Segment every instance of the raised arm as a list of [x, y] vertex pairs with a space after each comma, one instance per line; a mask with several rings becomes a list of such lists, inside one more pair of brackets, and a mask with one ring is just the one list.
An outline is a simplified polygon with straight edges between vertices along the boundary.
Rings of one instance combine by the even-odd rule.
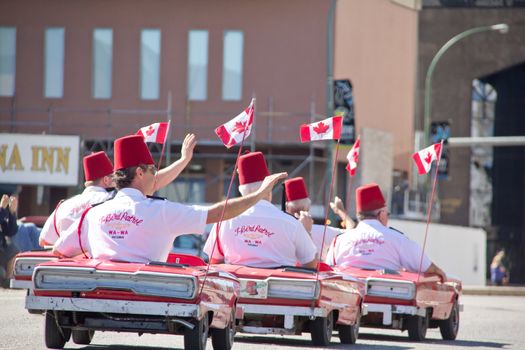
[[330, 206], [334, 213], [339, 216], [344, 223], [346, 229], [350, 229], [355, 228], [356, 224], [348, 214], [347, 214], [342, 201], [337, 195], [334, 199], [334, 202], [330, 202]]
[[181, 151], [181, 158], [165, 168], [159, 170], [156, 176], [155, 192], [156, 191], [166, 186], [176, 179], [192, 159], [193, 153], [195, 147], [197, 142], [195, 134], [187, 134], [182, 144]]
[[[258, 190], [245, 196], [237, 198], [229, 199], [224, 214], [223, 220], [227, 220], [239, 215], [262, 199], [268, 197], [272, 190], [272, 189], [277, 182], [287, 177], [286, 171], [281, 173], [273, 174], [266, 177]], [[209, 209], [206, 224], [218, 222], [220, 218], [224, 205], [224, 201], [212, 205]]]

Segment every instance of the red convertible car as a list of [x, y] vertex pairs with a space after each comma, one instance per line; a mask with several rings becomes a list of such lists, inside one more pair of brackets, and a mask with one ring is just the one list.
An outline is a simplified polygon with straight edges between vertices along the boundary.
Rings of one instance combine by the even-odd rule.
[[289, 267], [270, 269], [254, 268], [241, 266], [220, 264], [215, 266], [233, 274], [239, 278], [241, 286], [240, 298], [237, 305], [243, 310], [243, 317], [237, 321], [237, 332], [261, 334], [299, 335], [303, 332], [310, 332], [313, 345], [325, 346], [330, 343], [333, 329], [337, 329], [341, 343], [351, 344], [356, 342], [358, 335], [362, 298], [365, 286], [363, 282], [347, 274], [335, 272], [328, 266], [323, 263], [317, 279], [315, 270], [295, 267]]
[[361, 326], [366, 327], [389, 328], [407, 330], [410, 340], [421, 341], [425, 339], [428, 328], [439, 328], [443, 339], [452, 340], [456, 338], [459, 328], [460, 312], [463, 306], [458, 303], [462, 288], [461, 280], [450, 278], [443, 284], [436, 275], [421, 275], [418, 281], [418, 274], [409, 272], [386, 270], [370, 270], [351, 267], [340, 267], [336, 270], [352, 275], [366, 282], [366, 290], [363, 303], [363, 316], [361, 320]]
[[238, 279], [229, 273], [211, 266], [206, 276], [207, 265], [199, 257], [180, 255], [170, 255], [168, 262], [154, 262], [147, 264], [87, 259], [63, 259], [42, 263], [35, 267], [32, 278], [33, 291], [26, 296], [26, 309], [45, 310], [45, 343], [48, 348], [62, 348], [71, 336], [76, 344], [89, 344], [95, 331], [183, 334], [185, 349], [204, 350], [210, 332], [214, 350], [228, 350], [232, 347], [235, 329], [236, 308], [240, 287]]

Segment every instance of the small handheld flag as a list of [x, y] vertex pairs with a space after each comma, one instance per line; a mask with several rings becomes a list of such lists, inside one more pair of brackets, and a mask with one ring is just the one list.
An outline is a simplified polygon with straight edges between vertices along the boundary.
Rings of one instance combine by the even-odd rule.
[[164, 144], [167, 136], [168, 126], [168, 122], [161, 122], [159, 123], [155, 123], [145, 127], [143, 127], [137, 131], [136, 135], [143, 135], [145, 143], [151, 142]]
[[249, 136], [251, 131], [252, 123], [253, 125], [254, 105], [255, 99], [252, 99], [250, 105], [242, 112], [234, 118], [228, 122], [216, 128], [215, 132], [227, 148], [230, 148]]
[[300, 130], [300, 134], [301, 142], [307, 142], [321, 140], [340, 139], [341, 135], [342, 125], [343, 116], [336, 116], [314, 123], [301, 125]]
[[360, 139], [358, 136], [358, 138], [350, 150], [347, 155], [348, 165], [347, 163], [346, 170], [349, 172], [350, 176], [354, 176], [356, 171], [359, 156], [360, 144]]
[[441, 143], [437, 143], [428, 147], [413, 154], [412, 157], [413, 158], [417, 168], [420, 175], [426, 174], [430, 171], [432, 162], [439, 159], [441, 155]]

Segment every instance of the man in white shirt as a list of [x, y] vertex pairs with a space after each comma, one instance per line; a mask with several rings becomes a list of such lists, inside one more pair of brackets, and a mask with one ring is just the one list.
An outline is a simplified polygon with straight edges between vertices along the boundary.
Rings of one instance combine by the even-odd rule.
[[[311, 203], [304, 179], [301, 177], [295, 177], [297, 178], [287, 179], [284, 184], [285, 188], [285, 194], [286, 200], [285, 204], [287, 213], [299, 218], [302, 211], [304, 216], [310, 217], [308, 213], [310, 211]], [[312, 224], [310, 233], [313, 241], [317, 248], [317, 251], [322, 260], [323, 260], [334, 237], [335, 237], [345, 231], [327, 225], [325, 234], [325, 225]], [[344, 211], [337, 211], [336, 214], [340, 215], [343, 220], [353, 227], [353, 221], [346, 214]], [[334, 210], [334, 212], [335, 202], [330, 204]]]
[[[56, 242], [61, 232], [67, 230], [75, 221], [79, 219], [83, 211], [89, 206], [103, 202], [111, 198], [115, 193], [110, 190], [116, 187], [112, 177], [113, 171], [113, 165], [106, 154], [102, 151], [86, 156], [83, 161], [85, 178], [85, 189], [82, 193], [60, 203], [49, 217], [44, 226], [40, 234], [39, 243], [41, 246], [52, 245]], [[194, 134], [187, 134], [182, 144], [180, 159], [176, 161], [169, 166], [158, 171], [156, 178], [155, 191], [164, 187], [176, 179], [181, 172], [191, 160], [196, 142], [196, 138]]]
[[378, 185], [373, 183], [356, 188], [356, 211], [359, 222], [357, 226], [334, 239], [327, 254], [326, 262], [331, 265], [360, 267], [364, 268], [401, 270], [405, 269], [412, 272], [419, 272], [421, 262], [421, 271], [439, 275], [444, 282], [447, 275], [427, 257], [419, 246], [401, 233], [388, 227], [388, 213], [384, 198]]
[[[156, 198], [149, 198], [154, 192], [157, 186], [157, 172], [151, 155], [141, 136], [134, 135], [117, 139], [114, 144], [114, 176], [118, 192], [113, 199], [84, 211], [78, 223], [62, 234], [54, 247], [54, 252], [63, 256], [71, 257], [82, 253], [92, 258], [146, 263], [152, 261], [166, 261], [174, 240], [179, 234], [203, 234], [206, 224], [217, 222], [220, 218], [224, 203], [218, 203], [209, 207], [188, 206]], [[240, 214], [269, 193], [276, 182], [285, 177], [286, 172], [266, 177], [260, 189], [249, 196], [229, 201], [223, 216], [228, 219]]]
[[[298, 264], [305, 267], [316, 268], [318, 262], [317, 255], [317, 250], [308, 233], [301, 222], [282, 212], [271, 203], [271, 191], [267, 193], [257, 204], [231, 220], [223, 221], [220, 225], [217, 234], [217, 224], [213, 226], [204, 248], [204, 252], [210, 257], [210, 263], [223, 263], [264, 268], [269, 268], [283, 266], [294, 266]], [[253, 152], [241, 156], [238, 161], [239, 183], [239, 190], [244, 198], [259, 190], [262, 180], [267, 176], [268, 171], [264, 157], [261, 152]]]
[[84, 173], [86, 182], [84, 191], [80, 194], [59, 203], [55, 209], [48, 218], [41, 231], [39, 238], [39, 242], [40, 246], [49, 246], [54, 244], [60, 236], [61, 232], [67, 230], [75, 220], [77, 220], [85, 209], [90, 205], [102, 202], [110, 198], [111, 194], [107, 189], [111, 189], [114, 185], [113, 180], [111, 176], [113, 172], [113, 165], [105, 152], [101, 151], [84, 157], [83, 160]]

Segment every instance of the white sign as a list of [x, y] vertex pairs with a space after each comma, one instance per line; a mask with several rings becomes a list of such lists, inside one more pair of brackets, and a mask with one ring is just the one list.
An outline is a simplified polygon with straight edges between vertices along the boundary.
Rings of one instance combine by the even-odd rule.
[[0, 134], [0, 183], [21, 184], [73, 186], [78, 185], [79, 155], [80, 136], [72, 136], [43, 135], [25, 134], [5, 134]]

